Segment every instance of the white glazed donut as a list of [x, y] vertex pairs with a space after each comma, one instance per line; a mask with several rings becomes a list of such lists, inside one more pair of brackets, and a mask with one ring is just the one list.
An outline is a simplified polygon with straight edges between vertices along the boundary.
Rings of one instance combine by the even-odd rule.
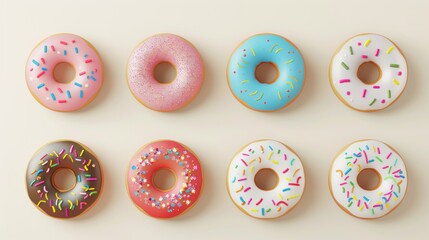
[[[389, 106], [399, 98], [405, 87], [407, 82], [407, 63], [399, 48], [390, 40], [383, 36], [376, 34], [362, 34], [351, 38], [344, 43], [337, 51], [332, 59], [330, 67], [330, 82], [333, 89], [338, 98], [348, 106], [359, 111], [375, 111], [383, 109]], [[381, 74], [377, 82], [373, 84], [366, 84], [359, 79], [357, 75], [358, 70], [361, 65], [368, 62], [373, 63], [377, 65]]]
[[[407, 189], [407, 173], [405, 165], [401, 157], [393, 148], [382, 142], [374, 140], [360, 140], [345, 147], [336, 157], [331, 166], [329, 177], [329, 185], [331, 193], [337, 204], [346, 212], [358, 218], [369, 219], [378, 218], [384, 216], [395, 209], [402, 201]], [[358, 174], [365, 169], [371, 169], [376, 171], [379, 175], [380, 181], [378, 186], [371, 190], [365, 190], [358, 184], [357, 179]]]
[[[304, 168], [298, 156], [284, 144], [273, 140], [259, 140], [246, 146], [236, 154], [230, 164], [227, 176], [227, 188], [230, 196], [235, 205], [245, 213], [253, 217], [263, 219], [277, 218], [285, 214], [298, 204], [304, 192], [305, 182]], [[272, 190], [266, 191], [260, 189], [255, 185], [254, 176], [262, 169], [272, 169], [277, 175], [278, 179], [278, 183]]]

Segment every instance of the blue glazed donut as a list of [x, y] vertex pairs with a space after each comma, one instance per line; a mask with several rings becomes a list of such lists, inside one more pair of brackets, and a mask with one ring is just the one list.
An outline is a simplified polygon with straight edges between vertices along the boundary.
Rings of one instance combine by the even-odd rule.
[[[303, 87], [305, 75], [303, 58], [297, 47], [296, 47], [289, 41], [281, 36], [273, 34], [258, 34], [247, 39], [238, 46], [231, 56], [228, 64], [227, 75], [230, 88], [235, 97], [244, 105], [254, 110], [261, 111], [274, 111], [283, 108], [292, 102], [299, 94]], [[278, 77], [273, 83], [262, 83], [257, 80], [255, 76], [256, 67], [262, 63], [271, 63], [278, 69]]]

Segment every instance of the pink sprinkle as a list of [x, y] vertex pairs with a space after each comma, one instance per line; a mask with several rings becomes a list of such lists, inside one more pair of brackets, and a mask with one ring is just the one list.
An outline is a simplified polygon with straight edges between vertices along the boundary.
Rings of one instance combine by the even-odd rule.
[[363, 151], [366, 161], [367, 165], [368, 163], [368, 155], [367, 157], [366, 151]]
[[70, 216], [68, 214], [68, 210], [69, 209], [65, 208], [65, 213], [66, 217]]
[[257, 205], [261, 204], [263, 200], [263, 198], [262, 198], [255, 204]]
[[359, 207], [361, 202], [361, 200], [359, 198], [357, 205], [357, 207]]
[[387, 165], [383, 167], [382, 168], [382, 169], [386, 169], [390, 166]]
[[284, 154], [284, 160], [287, 160], [287, 156], [288, 155]]
[[381, 102], [383, 104], [386, 102], [385, 99], [382, 99]]
[[350, 194], [348, 190], [346, 194], [347, 198], [349, 198]]
[[391, 173], [394, 174], [395, 174], [401, 171], [401, 169], [399, 169], [393, 172]]
[[246, 178], [242, 178], [240, 179], [236, 180], [238, 181], [246, 181], [248, 179]]
[[343, 180], [347, 181], [348, 180], [350, 176], [348, 176]]
[[250, 198], [247, 204], [250, 205], [250, 204], [252, 200], [252, 198]]
[[377, 149], [378, 154], [381, 154], [380, 148], [378, 146]]
[[63, 93], [62, 89], [60, 88], [56, 89], [61, 93]]
[[357, 164], [356, 163], [358, 159], [356, 158], [353, 163], [353, 164]]
[[76, 40], [72, 40], [72, 43], [76, 43]]
[[278, 206], [281, 204], [282, 204], [286, 206], [288, 206], [288, 204], [284, 201], [280, 201], [275, 205]]
[[43, 71], [37, 75], [37, 78], [39, 78], [45, 74], [45, 72]]
[[366, 55], [361, 55], [361, 58], [367, 59], [369, 57]]
[[349, 96], [351, 94], [350, 91], [348, 91], [345, 93]]
[[340, 185], [342, 186], [347, 184], [347, 182], [342, 182]]
[[79, 168], [80, 171], [84, 172], [86, 171], [82, 168]]
[[69, 152], [72, 153], [73, 149], [74, 149], [74, 145], [71, 145]]
[[[250, 190], [252, 188], [250, 187], [247, 188], [243, 191], [246, 192]], [[88, 178], [87, 180], [89, 180]]]
[[284, 174], [288, 172], [289, 170], [289, 168], [285, 169], [282, 173]]
[[33, 71], [35, 69], [31, 68], [30, 67], [30, 71]]
[[345, 83], [349, 83], [350, 81], [350, 79], [341, 79], [339, 82], [340, 84]]
[[242, 155], [247, 156], [249, 156], [249, 154], [243, 153], [242, 154]]
[[368, 209], [369, 208], [366, 201], [365, 203], [364, 201], [365, 208]]
[[79, 76], [81, 76], [87, 73], [84, 71], [80, 73], [79, 72]]
[[387, 159], [389, 159], [391, 157], [392, 153], [391, 151], [386, 158]]
[[67, 42], [63, 41], [60, 41], [60, 43], [64, 45], [68, 45]]
[[37, 186], [42, 184], [46, 181], [41, 181], [39, 182], [33, 185], [36, 186]]
[[56, 51], [54, 46], [52, 44], [51, 47], [52, 51], [56, 52], [54, 51]]
[[360, 46], [363, 44], [360, 42], [358, 42], [357, 45]]
[[376, 56], [378, 57], [380, 52], [380, 49], [377, 49], [375, 55]]
[[293, 186], [300, 186], [300, 184], [296, 183], [288, 183], [288, 185]]
[[246, 168], [248, 165], [242, 158], [241, 161], [245, 164]]
[[44, 58], [41, 58], [41, 61], [44, 65], [46, 63]]
[[43, 88], [47, 91], [49, 91], [49, 89], [47, 87]]
[[398, 76], [401, 76], [402, 75], [402, 71], [399, 71], [398, 74]]
[[57, 102], [62, 103], [66, 103], [68, 101], [64, 100], [60, 100]]
[[367, 90], [365, 89], [364, 88], [362, 97], [365, 98], [366, 96]]
[[46, 173], [49, 173], [50, 169], [49, 167], [46, 171]]
[[[86, 178], [87, 181], [96, 181], [98, 179], [96, 178]], [[246, 191], [245, 190], [245, 192], [246, 192]]]
[[91, 63], [92, 61], [92, 59], [87, 59], [89, 60], [85, 60], [85, 63]]
[[50, 199], [49, 202], [49, 206], [52, 207], [52, 199]]
[[380, 89], [380, 86], [376, 85], [374, 85], [373, 88], [376, 89]]
[[47, 154], [43, 155], [40, 159], [41, 160], [47, 156]]

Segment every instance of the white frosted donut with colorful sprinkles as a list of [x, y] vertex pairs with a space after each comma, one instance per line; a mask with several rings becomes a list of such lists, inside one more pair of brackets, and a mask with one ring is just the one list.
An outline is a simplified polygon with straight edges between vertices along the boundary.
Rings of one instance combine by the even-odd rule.
[[[235, 155], [229, 167], [227, 177], [227, 189], [232, 200], [237, 207], [245, 213], [255, 218], [264, 219], [277, 218], [287, 213], [298, 204], [304, 192], [305, 182], [304, 168], [298, 156], [284, 144], [274, 140], [259, 140], [247, 145]], [[273, 189], [266, 191], [258, 188], [254, 179], [256, 174], [263, 169], [271, 169], [277, 174], [278, 180], [277, 184]]]
[[[333, 89], [338, 98], [347, 105], [352, 108], [359, 111], [374, 111], [381, 110], [391, 105], [399, 98], [405, 87], [407, 82], [407, 63], [399, 48], [392, 41], [385, 37], [377, 34], [362, 34], [351, 38], [344, 43], [337, 51], [333, 57], [330, 67], [330, 82]], [[369, 62], [377, 65], [381, 73], [379, 79], [373, 84], [366, 84], [359, 79], [357, 75], [358, 70], [361, 65]]]
[[[346, 212], [358, 218], [369, 219], [379, 218], [384, 216], [392, 211], [400, 204], [404, 197], [407, 189], [407, 173], [405, 165], [401, 157], [395, 150], [385, 143], [375, 140], [360, 140], [347, 146], [337, 155], [332, 164], [329, 175], [329, 185], [331, 193], [337, 204]], [[366, 190], [361, 187], [357, 181], [359, 173], [365, 169], [370, 169], [378, 173], [380, 180], [379, 184], [374, 189]]]
[[[38, 102], [49, 109], [56, 111], [66, 112], [75, 111], [87, 105], [94, 99], [101, 87], [103, 82], [102, 65], [100, 58], [94, 47], [84, 39], [76, 35], [63, 33], [50, 36], [38, 44], [31, 53], [27, 61], [25, 72], [27, 85], [31, 93]], [[54, 77], [54, 70], [57, 65], [65, 62], [71, 64], [74, 68], [76, 73], [74, 79], [68, 83], [61, 83], [56, 81]]]

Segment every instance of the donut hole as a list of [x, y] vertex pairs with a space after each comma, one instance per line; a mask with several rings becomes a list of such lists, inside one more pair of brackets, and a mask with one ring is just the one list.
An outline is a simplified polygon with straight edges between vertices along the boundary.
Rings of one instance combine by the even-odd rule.
[[173, 189], [176, 184], [177, 180], [175, 173], [171, 170], [167, 168], [162, 168], [155, 171], [155, 172], [152, 180], [155, 187], [159, 190], [164, 191], [168, 191], [172, 189]]
[[156, 80], [157, 81], [162, 84], [167, 84], [172, 82], [176, 78], [177, 74], [176, 68], [171, 63], [167, 62], [164, 62], [157, 64], [154, 70], [154, 77]]
[[60, 63], [59, 63], [54, 67], [53, 74], [54, 79], [56, 82], [66, 84], [72, 82], [73, 80], [76, 76], [76, 71], [73, 65], [67, 62], [62, 62]]
[[75, 186], [77, 182], [75, 173], [70, 169], [66, 168], [59, 168], [53, 173], [52, 178], [52, 184], [55, 189], [60, 192], [66, 192], [72, 190]]
[[268, 191], [273, 189], [278, 186], [279, 178], [277, 174], [274, 170], [267, 168], [263, 168], [265, 169], [260, 169], [255, 175], [254, 180], [255, 184], [260, 190]]
[[368, 169], [364, 169], [359, 172], [357, 178], [357, 182], [360, 187], [365, 190], [371, 191], [376, 189], [380, 186], [381, 182], [381, 176], [377, 170], [370, 168], [366, 168]]
[[270, 84], [274, 83], [277, 79], [279, 75], [279, 72], [276, 64], [271, 62], [262, 62], [256, 66], [255, 73], [255, 77], [260, 83], [265, 84]]
[[372, 62], [365, 62], [360, 65], [357, 72], [357, 76], [363, 83], [368, 85], [372, 85], [376, 83], [380, 80], [381, 76], [381, 70], [380, 68], [376, 63]]

